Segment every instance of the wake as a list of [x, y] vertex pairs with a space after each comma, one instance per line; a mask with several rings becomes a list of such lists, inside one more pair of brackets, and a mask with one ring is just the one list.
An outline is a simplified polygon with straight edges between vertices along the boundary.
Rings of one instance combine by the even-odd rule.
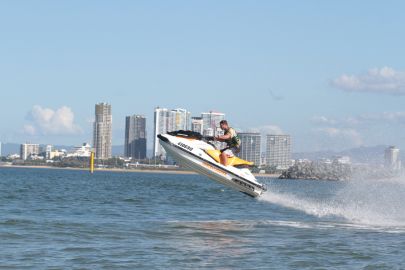
[[405, 181], [360, 180], [358, 181], [354, 180], [348, 183], [344, 188], [336, 192], [333, 196], [326, 199], [322, 199], [316, 198], [316, 194], [307, 192], [305, 197], [297, 195], [292, 192], [281, 192], [273, 190], [269, 186], [269, 190], [260, 197], [259, 200], [279, 205], [288, 208], [304, 212], [304, 213], [321, 218], [338, 218], [350, 223], [359, 224], [381, 226], [396, 226], [405, 227], [405, 208], [403, 205], [405, 202]]

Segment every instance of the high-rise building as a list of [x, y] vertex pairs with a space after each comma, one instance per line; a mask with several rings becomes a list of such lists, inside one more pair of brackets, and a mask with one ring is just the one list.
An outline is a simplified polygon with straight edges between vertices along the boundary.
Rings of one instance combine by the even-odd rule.
[[185, 130], [189, 130], [190, 128], [190, 114], [187, 110], [178, 108], [179, 109], [174, 109], [169, 111], [169, 122], [168, 131]]
[[130, 157], [133, 159], [146, 159], [146, 118], [141, 115], [134, 115], [132, 116], [127, 116], [126, 119], [125, 132], [124, 153], [125, 157]]
[[0, 158], [2, 155], [2, 143], [0, 141]]
[[401, 163], [399, 155], [400, 151], [399, 149], [394, 146], [389, 146], [385, 151], [385, 156], [384, 154], [385, 160], [385, 164], [386, 168], [393, 170], [399, 170], [401, 167]]
[[266, 166], [276, 167], [278, 169], [287, 169], [291, 164], [291, 139], [290, 135], [267, 135], [266, 148]]
[[158, 134], [162, 134], [167, 133], [168, 129], [169, 121], [169, 111], [167, 108], [163, 108], [157, 107], [154, 112], [154, 146], [153, 155], [156, 157], [160, 157], [165, 154], [165, 153], [161, 145], [160, 146], [159, 140], [157, 137]]
[[220, 121], [225, 119], [225, 115], [224, 113], [214, 112], [211, 111], [207, 113], [201, 113], [201, 117], [203, 121], [203, 134], [207, 136], [212, 136], [223, 135], [223, 131], [220, 128]]
[[255, 165], [260, 166], [261, 162], [261, 154], [260, 150], [261, 142], [261, 134], [259, 133], [238, 133], [238, 135], [241, 141], [241, 149], [237, 156], [245, 160], [252, 161]]
[[26, 144], [21, 144], [20, 149], [20, 155], [21, 159], [26, 160], [31, 156], [36, 156], [40, 154], [39, 144], [34, 144], [24, 143]]
[[168, 110], [167, 108], [163, 108], [157, 107], [154, 113], [154, 157], [160, 157], [165, 160], [166, 154], [159, 142], [159, 140], [157, 137], [158, 134], [163, 134], [171, 131], [180, 130], [190, 130], [190, 112], [184, 109], [178, 109]]
[[202, 117], [192, 117], [191, 120], [191, 130], [198, 133], [203, 134], [203, 121]]
[[111, 105], [106, 103], [100, 103], [95, 105], [95, 120], [93, 130], [93, 143], [95, 154], [95, 158], [100, 159], [107, 159], [112, 157], [112, 116]]

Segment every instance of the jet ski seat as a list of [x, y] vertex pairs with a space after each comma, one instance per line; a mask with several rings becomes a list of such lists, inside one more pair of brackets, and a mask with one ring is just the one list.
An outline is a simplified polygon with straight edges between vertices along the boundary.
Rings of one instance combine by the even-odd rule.
[[[255, 164], [252, 162], [250, 162], [239, 158], [235, 156], [227, 159], [227, 166], [242, 167], [248, 166], [252, 166]], [[220, 163], [220, 150], [205, 150], [206, 153], [213, 158], [216, 162]]]

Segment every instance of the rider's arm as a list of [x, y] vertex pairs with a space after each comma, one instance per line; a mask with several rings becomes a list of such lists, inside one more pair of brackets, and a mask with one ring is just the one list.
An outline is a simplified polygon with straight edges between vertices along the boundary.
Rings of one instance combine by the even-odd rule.
[[225, 134], [227, 135], [220, 135], [215, 137], [216, 140], [221, 141], [225, 141], [231, 139], [231, 135], [229, 134]]

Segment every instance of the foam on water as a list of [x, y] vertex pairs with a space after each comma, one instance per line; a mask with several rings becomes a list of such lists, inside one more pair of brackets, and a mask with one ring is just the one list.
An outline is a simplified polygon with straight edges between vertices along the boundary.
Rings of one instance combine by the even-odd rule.
[[169, 221], [168, 224], [172, 224], [183, 229], [202, 229], [215, 232], [229, 230], [231, 227], [233, 231], [250, 231], [254, 230], [256, 226], [265, 225], [294, 228], [303, 229], [319, 229], [342, 228], [349, 228], [359, 230], [367, 230], [382, 231], [386, 233], [405, 233], [405, 227], [397, 226], [372, 226], [365, 224], [343, 223], [331, 222], [329, 221], [325, 222], [295, 221], [266, 219], [264, 220], [207, 220], [185, 221], [177, 220]]
[[261, 196], [260, 200], [276, 204], [293, 209], [305, 212], [307, 214], [319, 217], [319, 218], [332, 217], [340, 218], [347, 222], [355, 224], [360, 224], [376, 226], [405, 227], [405, 209], [404, 205], [405, 199], [405, 179], [377, 180], [369, 180], [353, 180], [345, 184], [343, 188], [337, 191], [333, 196], [326, 198], [318, 198], [309, 193], [305, 196], [296, 194], [293, 192], [282, 192], [275, 190], [270, 187], [268, 191]]

